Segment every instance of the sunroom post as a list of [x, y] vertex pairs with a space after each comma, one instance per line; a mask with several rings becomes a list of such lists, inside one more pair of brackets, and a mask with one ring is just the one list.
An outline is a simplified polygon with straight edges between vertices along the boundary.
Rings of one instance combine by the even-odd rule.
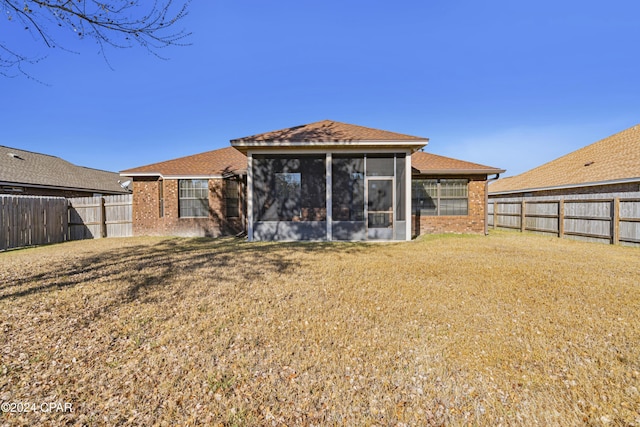
[[325, 159], [326, 181], [326, 239], [331, 242], [332, 238], [332, 153], [328, 152]]
[[411, 229], [412, 221], [412, 212], [411, 208], [412, 198], [412, 182], [411, 151], [409, 151], [405, 157], [405, 177], [406, 181], [405, 194], [405, 209], [406, 231], [405, 240], [410, 241], [412, 237]]
[[252, 164], [253, 162], [252, 153], [248, 151], [247, 156], [247, 231], [248, 241], [253, 241], [253, 224], [254, 220], [253, 209], [253, 169]]

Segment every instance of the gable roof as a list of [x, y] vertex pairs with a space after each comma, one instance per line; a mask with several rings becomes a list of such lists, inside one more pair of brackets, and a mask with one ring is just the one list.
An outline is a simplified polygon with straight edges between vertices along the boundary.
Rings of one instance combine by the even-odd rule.
[[0, 184], [21, 186], [75, 190], [100, 193], [125, 194], [129, 192], [123, 189], [118, 182], [120, 178], [117, 173], [78, 166], [55, 156], [22, 150], [5, 146], [0, 146]]
[[632, 127], [523, 173], [515, 176], [499, 180], [490, 185], [490, 194], [504, 194], [514, 192], [534, 191], [544, 189], [589, 186], [609, 184], [626, 181], [640, 180], [640, 124]]
[[356, 143], [405, 143], [412, 146], [421, 147], [428, 143], [428, 138], [420, 137], [344, 123], [330, 120], [325, 120], [317, 122], [231, 140], [231, 145], [241, 150], [247, 147], [301, 146], [330, 145], [334, 143], [360, 145]]
[[224, 148], [179, 158], [143, 166], [122, 171], [120, 175], [127, 176], [151, 176], [174, 177], [214, 177], [221, 176], [228, 173], [241, 173], [246, 171], [247, 163], [246, 156], [231, 146]]
[[412, 154], [411, 159], [411, 167], [423, 174], [497, 174], [505, 172], [505, 170], [493, 167], [433, 154], [419, 151]]

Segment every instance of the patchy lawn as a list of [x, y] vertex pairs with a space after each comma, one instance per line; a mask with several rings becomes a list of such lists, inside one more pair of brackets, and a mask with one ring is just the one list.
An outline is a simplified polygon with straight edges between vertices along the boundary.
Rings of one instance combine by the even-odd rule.
[[640, 425], [640, 250], [498, 231], [490, 236], [434, 236], [412, 242], [391, 244], [289, 243], [247, 243], [233, 239], [130, 238], [74, 242], [0, 254], [0, 403], [14, 403], [14, 411], [24, 402], [32, 412], [0, 412], [0, 425], [64, 424], [75, 425], [500, 425]]

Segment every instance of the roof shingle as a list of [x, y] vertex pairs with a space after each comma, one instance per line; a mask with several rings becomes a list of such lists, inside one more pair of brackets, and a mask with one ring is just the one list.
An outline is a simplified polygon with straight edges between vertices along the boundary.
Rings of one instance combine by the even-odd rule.
[[231, 140], [231, 144], [240, 144], [250, 142], [280, 143], [285, 142], [339, 142], [362, 141], [422, 141], [427, 142], [428, 138], [419, 137], [382, 130], [328, 120], [321, 121], [294, 127], [273, 131], [246, 137]]
[[64, 189], [77, 189], [102, 193], [108, 193], [123, 194], [128, 192], [121, 187], [118, 182], [120, 178], [117, 173], [77, 166], [67, 161], [55, 156], [22, 150], [5, 146], [0, 146], [0, 182], [39, 186], [54, 187]]
[[497, 168], [447, 157], [424, 152], [414, 152], [411, 157], [411, 164], [413, 169], [417, 169], [421, 173], [425, 174], [432, 173], [446, 174], [465, 173], [475, 173], [486, 174], [503, 173], [504, 170]]
[[568, 154], [545, 164], [518, 175], [499, 180], [490, 185], [490, 194], [527, 191], [554, 187], [573, 186], [577, 187], [582, 185], [627, 179], [640, 179], [640, 124], [632, 127]]
[[134, 174], [143, 175], [180, 176], [216, 176], [231, 172], [237, 173], [246, 170], [247, 164], [246, 156], [231, 146], [224, 148], [170, 160], [139, 167], [121, 171], [122, 175]]

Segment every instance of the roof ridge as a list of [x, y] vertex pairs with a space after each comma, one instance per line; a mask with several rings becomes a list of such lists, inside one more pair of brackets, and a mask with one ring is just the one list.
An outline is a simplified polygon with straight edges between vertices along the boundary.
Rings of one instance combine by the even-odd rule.
[[0, 147], [7, 148], [7, 149], [21, 151], [25, 153], [35, 154], [36, 155], [52, 157], [66, 162], [70, 164], [74, 165], [76, 165], [58, 156], [50, 154], [37, 152], [29, 150], [27, 150], [19, 148], [11, 147], [4, 145], [0, 145]]

